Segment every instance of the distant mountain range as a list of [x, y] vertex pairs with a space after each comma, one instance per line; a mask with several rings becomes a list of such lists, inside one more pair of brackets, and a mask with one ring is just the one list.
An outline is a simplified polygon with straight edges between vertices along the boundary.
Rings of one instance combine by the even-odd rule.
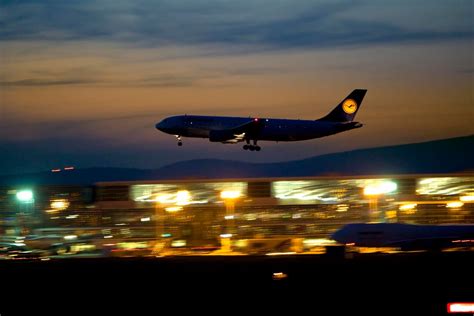
[[338, 176], [389, 174], [414, 174], [468, 172], [474, 172], [474, 135], [419, 143], [363, 149], [323, 155], [301, 160], [273, 163], [251, 163], [213, 159], [203, 159], [184, 161], [171, 164], [158, 169], [106, 168], [87, 168], [53, 173], [49, 171], [36, 173], [0, 176], [0, 185], [4, 186], [17, 185], [39, 185], [43, 184], [58, 185], [70, 185], [74, 184], [87, 185], [103, 181], [123, 181], [185, 179], [245, 178], [276, 177]]

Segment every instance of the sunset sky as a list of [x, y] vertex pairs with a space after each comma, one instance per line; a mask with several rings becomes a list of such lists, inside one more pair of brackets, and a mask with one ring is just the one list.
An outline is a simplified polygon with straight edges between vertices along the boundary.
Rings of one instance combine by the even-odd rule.
[[[215, 158], [259, 162], [294, 160], [331, 152], [422, 141], [474, 134], [473, 1], [446, 1], [294, 1], [246, 1], [150, 1], [49, 1], [40, 1], [0, 1], [0, 174], [37, 171], [72, 165], [80, 168], [96, 166], [154, 168], [177, 161], [199, 158]], [[363, 128], [311, 141], [288, 143], [261, 142], [262, 152], [243, 151], [242, 144], [226, 145], [202, 139], [183, 138], [184, 147], [177, 147], [175, 137], [156, 131], [154, 124], [169, 115], [189, 114], [316, 119], [326, 114], [354, 88], [369, 89], [356, 120], [366, 124]]]

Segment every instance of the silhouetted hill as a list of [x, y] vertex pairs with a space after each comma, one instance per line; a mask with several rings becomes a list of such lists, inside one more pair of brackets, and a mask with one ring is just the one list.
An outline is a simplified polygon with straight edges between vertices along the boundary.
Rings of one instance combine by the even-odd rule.
[[123, 181], [163, 179], [201, 179], [224, 178], [292, 177], [328, 175], [342, 175], [410, 174], [464, 172], [474, 171], [474, 135], [462, 137], [411, 144], [357, 150], [318, 156], [302, 160], [274, 163], [251, 163], [212, 159], [191, 160], [179, 162], [154, 170], [150, 170], [127, 168], [96, 168], [80, 169], [55, 173], [47, 172], [17, 175], [0, 176], [0, 185], [39, 184], [90, 184], [101, 181]]
[[233, 161], [215, 160], [210, 159], [185, 161], [166, 166], [156, 171], [156, 175], [162, 178], [214, 178], [223, 177], [227, 178], [242, 177], [287, 177], [333, 175], [362, 175], [385, 174], [443, 173], [456, 172], [474, 171], [474, 135], [469, 136], [411, 144], [357, 150], [318, 156], [302, 160], [276, 163], [264, 163], [258, 164]]

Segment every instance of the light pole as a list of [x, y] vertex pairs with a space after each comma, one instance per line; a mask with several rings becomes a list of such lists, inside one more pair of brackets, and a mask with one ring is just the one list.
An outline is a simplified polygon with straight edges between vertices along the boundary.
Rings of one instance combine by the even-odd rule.
[[[20, 229], [22, 234], [25, 234], [24, 229], [25, 231], [26, 227], [23, 227], [24, 221], [24, 213], [30, 213], [28, 206], [33, 204], [34, 202], [34, 196], [32, 190], [21, 190], [16, 193], [16, 197], [17, 199], [20, 203], [20, 210], [19, 215], [23, 218], [21, 226], [22, 226]], [[30, 220], [29, 223], [32, 228], [33, 224], [33, 214], [27, 214]], [[33, 208], [34, 210], [34, 205]]]
[[166, 248], [167, 244], [167, 239], [165, 238], [171, 237], [171, 234], [165, 231], [166, 224], [165, 221], [167, 217], [165, 212], [172, 213], [177, 212], [183, 210], [183, 206], [191, 203], [192, 198], [190, 192], [186, 190], [180, 190], [175, 194], [171, 194], [167, 193], [163, 194], [159, 194], [154, 198], [155, 213], [154, 217], [155, 221], [155, 234], [156, 240], [154, 249], [154, 253], [158, 253]]
[[235, 200], [241, 196], [241, 192], [239, 191], [225, 190], [221, 192], [220, 196], [224, 201], [226, 210], [224, 218], [225, 220], [225, 233], [220, 235], [221, 239], [221, 246], [222, 250], [227, 252], [231, 252], [231, 244], [233, 233], [235, 233]]
[[369, 197], [369, 222], [384, 222], [385, 218], [378, 208], [378, 202], [379, 196], [384, 194], [391, 193], [397, 190], [397, 184], [392, 181], [382, 181], [378, 180], [380, 181], [375, 181], [365, 186], [364, 191], [364, 195]]

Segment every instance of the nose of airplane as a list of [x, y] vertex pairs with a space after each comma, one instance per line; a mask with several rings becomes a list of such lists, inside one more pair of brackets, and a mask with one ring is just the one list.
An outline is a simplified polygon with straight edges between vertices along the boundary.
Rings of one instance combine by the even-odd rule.
[[166, 129], [165, 125], [166, 125], [164, 122], [164, 120], [159, 122], [155, 125], [156, 129], [157, 129], [161, 131], [164, 131], [165, 127]]

